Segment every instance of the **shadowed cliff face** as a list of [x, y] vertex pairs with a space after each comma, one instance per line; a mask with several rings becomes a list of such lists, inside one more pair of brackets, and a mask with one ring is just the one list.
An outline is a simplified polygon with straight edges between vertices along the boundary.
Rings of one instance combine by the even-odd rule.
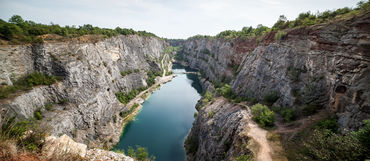
[[187, 160], [193, 161], [220, 160], [233, 160], [237, 156], [248, 155], [252, 152], [247, 149], [249, 139], [248, 135], [248, 114], [247, 110], [238, 105], [235, 105], [220, 97], [215, 99], [216, 100], [198, 110], [199, 112], [193, 124], [193, 128], [189, 134], [185, 143], [185, 147], [187, 151]]
[[315, 104], [320, 107], [329, 108], [339, 116], [339, 122], [341, 130], [347, 129], [352, 130], [361, 126], [362, 120], [370, 117], [370, 39], [370, 14], [330, 23], [288, 30], [285, 38], [279, 41], [274, 40], [275, 31], [268, 34], [258, 41], [254, 38], [247, 40], [237, 39], [197, 38], [186, 40], [182, 52], [185, 61], [190, 67], [200, 69], [205, 75], [207, 79], [214, 82], [221, 80], [230, 84], [236, 94], [243, 97], [255, 97], [262, 100], [265, 95], [274, 91], [278, 92], [280, 97], [274, 105], [292, 108], [300, 112], [306, 104]]
[[[76, 141], [85, 143], [91, 146], [109, 146], [118, 141], [122, 129], [120, 116], [118, 115], [119, 111], [125, 111], [129, 109], [116, 99], [115, 93], [119, 91], [127, 92], [137, 88], [146, 86], [147, 70], [157, 71], [161, 70], [160, 64], [166, 44], [162, 40], [152, 37], [143, 37], [135, 36], [118, 36], [94, 43], [83, 43], [81, 44], [69, 42], [55, 43], [48, 43], [40, 45], [36, 45], [0, 46], [0, 71], [0, 83], [12, 84], [12, 81], [17, 79], [23, 76], [36, 71], [63, 77], [63, 80], [49, 86], [38, 86], [29, 91], [17, 93], [9, 98], [0, 100], [1, 111], [0, 116], [3, 118], [15, 115], [19, 118], [28, 118], [33, 117], [34, 113], [37, 109], [41, 109], [43, 114], [43, 121], [50, 125], [53, 135], [66, 134], [73, 137]], [[119, 72], [128, 70], [135, 71], [123, 77]], [[52, 110], [45, 110], [44, 107], [48, 103], [53, 103]], [[163, 61], [167, 63], [170, 61]]]

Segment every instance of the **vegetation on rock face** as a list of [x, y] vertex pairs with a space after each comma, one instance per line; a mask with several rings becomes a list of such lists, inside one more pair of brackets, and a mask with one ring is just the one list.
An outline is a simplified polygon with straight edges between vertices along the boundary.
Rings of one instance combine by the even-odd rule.
[[304, 151], [303, 155], [306, 158], [310, 158], [314, 160], [326, 161], [337, 160], [364, 160], [370, 157], [370, 148], [369, 144], [370, 140], [370, 120], [364, 120], [364, 127], [357, 131], [349, 133], [345, 135], [337, 134], [330, 128], [333, 128], [332, 121], [323, 123], [330, 126], [326, 127], [321, 127], [324, 129], [315, 129], [312, 136], [304, 142], [305, 151]]
[[130, 108], [128, 111], [123, 111], [118, 114], [123, 118], [127, 117], [127, 116], [133, 112], [139, 105], [140, 104], [134, 103]]
[[56, 82], [57, 80], [57, 78], [51, 75], [51, 76], [43, 74], [38, 72], [34, 72], [25, 77], [21, 78], [13, 83], [13, 85], [7, 86], [1, 86], [0, 89], [0, 99], [2, 98], [6, 98], [10, 95], [9, 94], [19, 91], [22, 91], [29, 90], [33, 87], [39, 85], [50, 85]]
[[297, 116], [296, 111], [291, 108], [287, 107], [283, 108], [279, 107], [272, 107], [272, 110], [276, 113], [280, 114], [280, 115], [283, 119], [284, 122], [289, 122], [295, 120]]
[[132, 29], [127, 29], [118, 27], [114, 29], [103, 28], [95, 27], [89, 24], [86, 24], [82, 26], [77, 27], [73, 26], [68, 26], [62, 27], [56, 24], [51, 23], [50, 25], [42, 24], [31, 21], [25, 21], [20, 15], [15, 15], [10, 18], [8, 22], [0, 19], [0, 38], [7, 40], [14, 44], [27, 43], [42, 43], [43, 39], [39, 36], [47, 34], [55, 34], [63, 37], [70, 38], [77, 37], [85, 35], [103, 35], [106, 37], [110, 37], [118, 35], [129, 35], [152, 36], [157, 36], [151, 33], [144, 31], [135, 31]]
[[280, 97], [278, 92], [276, 91], [272, 91], [266, 94], [265, 95], [263, 101], [264, 102], [269, 105], [271, 105], [276, 102], [279, 98]]
[[223, 96], [228, 99], [232, 99], [236, 97], [235, 96], [230, 86], [231, 85], [225, 84], [220, 88], [218, 88], [216, 89], [217, 93]]
[[141, 71], [138, 69], [136, 69], [134, 70], [121, 71], [120, 73], [123, 78], [124, 77], [132, 73], [138, 73]]
[[15, 117], [12, 117], [3, 121], [0, 130], [0, 160], [10, 160], [17, 155], [18, 152], [22, 152], [27, 151], [27, 152], [36, 153], [40, 152], [42, 146], [44, 141], [45, 135], [47, 128], [45, 127], [38, 126], [38, 123], [34, 120], [16, 121]]
[[42, 113], [41, 109], [39, 109], [35, 111], [34, 114], [34, 118], [38, 120], [40, 120], [44, 117], [42, 117]]
[[150, 156], [149, 158], [149, 154], [146, 148], [144, 147], [142, 147], [138, 145], [136, 147], [136, 151], [133, 147], [129, 146], [127, 150], [127, 155], [139, 161], [154, 161], [155, 159], [155, 157], [154, 156]]
[[160, 71], [155, 72], [149, 71], [147, 73], [147, 78], [148, 76], [146, 83], [147, 81], [147, 86], [153, 86], [151, 85], [155, 84], [155, 80], [156, 76], [162, 76], [162, 72]]
[[116, 96], [119, 101], [124, 104], [126, 104], [131, 100], [136, 97], [136, 94], [137, 96], [140, 92], [140, 88], [139, 90], [135, 89], [127, 93], [120, 92], [116, 93]]
[[186, 142], [185, 140], [185, 144], [186, 152], [189, 153], [193, 155], [197, 152], [199, 144], [199, 142], [197, 138], [198, 137], [190, 136], [192, 137], [187, 137]]
[[256, 104], [251, 107], [251, 112], [253, 116], [253, 120], [257, 122], [258, 124], [262, 126], [262, 127], [273, 126], [275, 120], [275, 116], [274, 112], [269, 109], [266, 105], [258, 104]]
[[237, 157], [236, 156], [235, 161], [253, 161], [253, 156], [249, 155], [242, 155]]
[[207, 91], [206, 92], [203, 99], [202, 100], [202, 105], [206, 105], [207, 103], [215, 100], [213, 94], [211, 92]]

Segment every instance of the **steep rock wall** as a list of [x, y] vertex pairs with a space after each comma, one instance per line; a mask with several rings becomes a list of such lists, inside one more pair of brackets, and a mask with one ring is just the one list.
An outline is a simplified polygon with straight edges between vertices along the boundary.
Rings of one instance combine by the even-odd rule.
[[362, 124], [362, 120], [370, 117], [370, 54], [370, 15], [366, 14], [361, 16], [335, 22], [307, 27], [292, 29], [288, 31], [284, 39], [280, 41], [274, 40], [275, 31], [270, 33], [258, 40], [254, 38], [248, 40], [234, 39], [229, 40], [213, 38], [194, 38], [186, 41], [181, 52], [185, 62], [191, 67], [201, 70], [209, 81], [222, 81], [230, 84], [237, 95], [244, 97], [255, 97], [262, 100], [265, 95], [274, 91], [279, 93], [280, 99], [274, 104], [284, 107], [295, 108], [298, 112], [307, 104], [316, 104], [321, 107], [328, 108], [337, 113], [341, 130], [358, 128]]
[[[91, 147], [108, 147], [118, 142], [122, 127], [122, 118], [119, 117], [118, 112], [130, 110], [117, 100], [115, 94], [119, 91], [127, 92], [140, 87], [146, 86], [147, 70], [157, 71], [161, 70], [161, 61], [166, 43], [158, 38], [150, 37], [133, 36], [118, 36], [94, 43], [78, 43], [72, 42], [50, 43], [36, 45], [0, 46], [0, 72], [0, 83], [11, 85], [13, 81], [27, 74], [37, 71], [47, 74], [51, 74], [63, 77], [63, 80], [49, 86], [38, 86], [29, 91], [17, 93], [6, 99], [0, 100], [0, 104], [1, 110], [0, 115], [3, 119], [7, 117], [15, 115], [19, 118], [28, 118], [33, 117], [34, 111], [41, 108], [43, 112], [43, 121], [47, 123], [51, 128], [52, 134], [56, 135], [65, 134], [73, 137], [76, 141], [85, 143]], [[48, 111], [43, 108], [47, 102], [53, 102], [52, 111]], [[125, 76], [120, 75], [121, 71], [133, 70], [137, 69], [137, 71]], [[164, 61], [166, 64], [170, 61]]]
[[248, 150], [249, 138], [247, 135], [248, 131], [248, 114], [247, 110], [238, 105], [235, 105], [220, 97], [206, 106], [199, 108], [198, 115], [188, 136], [185, 142], [185, 146], [187, 150], [187, 160], [192, 161], [221, 160], [233, 160], [237, 157], [244, 155], [250, 155], [251, 151]]

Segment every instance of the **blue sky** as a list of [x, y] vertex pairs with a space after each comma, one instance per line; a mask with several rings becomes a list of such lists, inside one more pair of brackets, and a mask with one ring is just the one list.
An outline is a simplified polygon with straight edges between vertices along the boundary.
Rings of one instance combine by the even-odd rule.
[[270, 27], [275, 23], [279, 16], [283, 14], [290, 20], [296, 18], [299, 13], [307, 11], [317, 12], [345, 7], [354, 7], [360, 0], [255, 0], [0, 0], [0, 18], [7, 21], [12, 15], [16, 14], [20, 15], [25, 19], [48, 24], [52, 22], [61, 25], [77, 25], [90, 24], [101, 27], [114, 28], [117, 26], [139, 30], [145, 30], [154, 33], [160, 37], [173, 38], [186, 38], [197, 34], [210, 35], [214, 35], [225, 30], [239, 30], [245, 26], [255, 26], [262, 24]]

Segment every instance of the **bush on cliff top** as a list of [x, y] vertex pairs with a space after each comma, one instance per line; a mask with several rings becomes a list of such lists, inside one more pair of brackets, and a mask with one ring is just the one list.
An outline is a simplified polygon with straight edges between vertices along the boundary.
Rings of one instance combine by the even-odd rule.
[[[280, 15], [277, 21], [272, 28], [269, 28], [260, 24], [255, 28], [251, 26], [247, 27], [243, 27], [241, 31], [229, 30], [223, 31], [215, 36], [200, 35], [196, 35], [187, 39], [217, 38], [230, 39], [236, 38], [247, 39], [258, 37], [262, 36], [267, 33], [271, 31], [276, 31], [298, 27], [310, 26], [312, 25], [329, 22], [338, 19], [345, 17], [350, 17], [356, 15], [362, 14], [368, 12], [370, 9], [370, 0], [365, 1], [360, 1], [355, 8], [350, 8], [346, 7], [338, 9], [331, 11], [328, 10], [323, 12], [319, 12], [315, 14], [308, 12], [300, 13], [295, 20], [288, 20], [284, 15]], [[275, 40], [279, 41], [286, 36], [286, 32], [278, 32], [275, 36]], [[261, 37], [256, 39], [261, 41]]]
[[152, 33], [144, 31], [135, 31], [132, 29], [127, 29], [118, 27], [114, 29], [103, 28], [95, 27], [89, 24], [86, 24], [82, 26], [77, 27], [73, 26], [69, 26], [61, 27], [60, 25], [51, 23], [50, 25], [42, 24], [31, 21], [25, 21], [20, 15], [15, 15], [10, 18], [8, 22], [0, 19], [0, 38], [7, 40], [14, 44], [29, 43], [40, 43], [44, 41], [38, 36], [48, 34], [54, 34], [68, 38], [78, 37], [85, 35], [103, 35], [106, 37], [110, 37], [118, 35], [129, 35], [152, 36], [157, 36]]

